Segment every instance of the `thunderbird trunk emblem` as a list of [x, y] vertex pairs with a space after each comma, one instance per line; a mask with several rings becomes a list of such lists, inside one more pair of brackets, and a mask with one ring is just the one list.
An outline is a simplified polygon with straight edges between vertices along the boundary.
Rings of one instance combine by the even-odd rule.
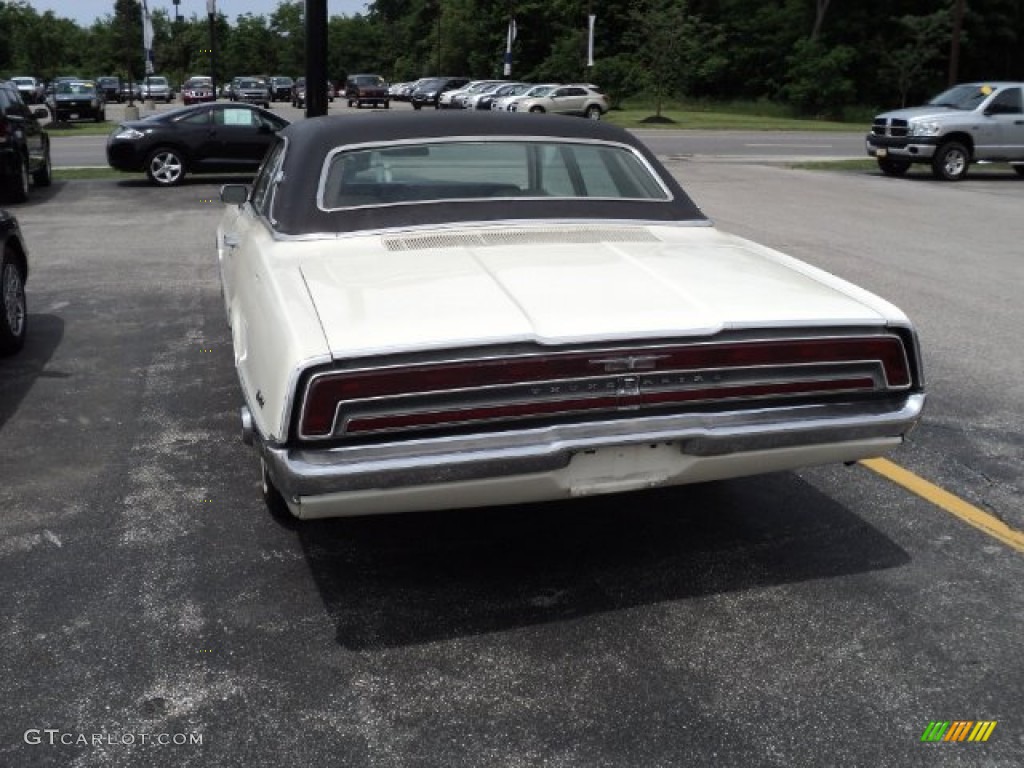
[[667, 357], [667, 355], [647, 355], [643, 356], [631, 356], [595, 359], [587, 361], [589, 364], [602, 366], [605, 372], [642, 371], [655, 369], [658, 360]]

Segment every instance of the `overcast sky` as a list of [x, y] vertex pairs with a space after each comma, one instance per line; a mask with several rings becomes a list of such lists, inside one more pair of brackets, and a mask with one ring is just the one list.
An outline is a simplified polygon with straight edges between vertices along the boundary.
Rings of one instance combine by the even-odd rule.
[[[83, 27], [89, 27], [96, 19], [113, 14], [115, 0], [28, 0], [28, 4], [41, 13], [51, 10], [59, 17], [70, 18]], [[280, 4], [280, 0], [216, 0], [217, 11], [224, 14], [233, 25], [238, 14], [246, 13], [270, 16]], [[365, 13], [368, 0], [327, 0], [328, 16], [342, 15], [349, 16], [358, 13]], [[187, 19], [194, 15], [200, 18], [207, 18], [207, 0], [180, 0], [179, 13]], [[150, 11], [164, 9], [170, 18], [174, 18], [174, 6], [172, 0], [147, 0]]]

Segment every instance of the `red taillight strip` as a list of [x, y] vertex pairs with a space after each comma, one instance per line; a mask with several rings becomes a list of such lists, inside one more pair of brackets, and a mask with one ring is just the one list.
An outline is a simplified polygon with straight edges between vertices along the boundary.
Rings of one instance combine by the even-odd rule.
[[748, 399], [783, 395], [790, 396], [842, 392], [870, 391], [876, 387], [871, 377], [730, 386], [665, 392], [628, 394], [617, 397], [602, 397], [483, 406], [380, 415], [355, 416], [345, 421], [345, 434], [401, 430], [420, 427], [453, 426], [474, 422], [574, 414], [588, 411], [690, 402]]
[[627, 375], [718, 368], [722, 369], [879, 361], [882, 365], [888, 388], [906, 388], [911, 382], [905, 350], [899, 338], [893, 336], [776, 340], [609, 349], [528, 355], [505, 358], [471, 359], [397, 367], [335, 372], [318, 375], [310, 382], [301, 420], [300, 434], [305, 437], [326, 437], [332, 434], [338, 404], [398, 395], [414, 394], [419, 395], [541, 381], [559, 381], [607, 375]]

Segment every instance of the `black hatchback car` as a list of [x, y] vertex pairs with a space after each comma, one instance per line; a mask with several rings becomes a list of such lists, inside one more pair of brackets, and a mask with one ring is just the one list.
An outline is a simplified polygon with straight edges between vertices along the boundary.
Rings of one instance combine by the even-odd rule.
[[51, 179], [50, 138], [39, 120], [48, 117], [48, 111], [42, 107], [28, 108], [15, 84], [9, 81], [0, 81], [0, 199], [9, 202], [24, 202], [29, 196], [30, 182], [40, 187], [50, 186]]
[[277, 131], [290, 124], [287, 120], [257, 106], [245, 104], [205, 103], [153, 115], [143, 119], [121, 123], [108, 137], [106, 149], [108, 163], [117, 170], [145, 172], [151, 182], [159, 186], [172, 186], [180, 183], [188, 173], [255, 173]]

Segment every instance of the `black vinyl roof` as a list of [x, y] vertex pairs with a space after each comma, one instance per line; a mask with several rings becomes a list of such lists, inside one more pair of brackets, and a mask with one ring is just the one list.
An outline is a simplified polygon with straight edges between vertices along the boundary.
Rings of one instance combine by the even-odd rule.
[[[296, 121], [279, 132], [279, 140], [287, 141], [282, 178], [274, 195], [273, 211], [274, 229], [282, 234], [294, 235], [478, 222], [521, 220], [639, 220], [659, 222], [704, 221], [705, 216], [646, 146], [625, 130], [600, 121], [551, 115], [479, 112], [417, 111], [317, 117]], [[326, 156], [338, 147], [426, 139], [492, 137], [564, 138], [618, 143], [633, 147], [650, 163], [672, 195], [672, 200], [604, 200], [592, 199], [456, 201], [442, 205], [433, 204], [371, 207], [324, 211], [316, 206], [318, 187]]]

